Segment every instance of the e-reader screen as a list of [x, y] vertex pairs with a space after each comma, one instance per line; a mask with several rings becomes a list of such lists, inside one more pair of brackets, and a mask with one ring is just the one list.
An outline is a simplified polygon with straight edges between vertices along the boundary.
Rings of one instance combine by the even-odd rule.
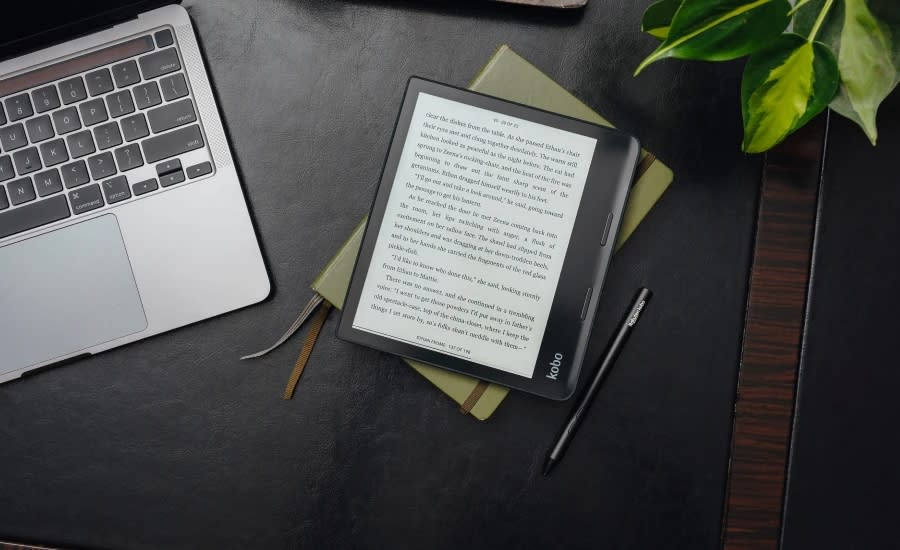
[[532, 378], [597, 143], [595, 138], [422, 92], [418, 95], [352, 323], [352, 328], [470, 361], [522, 377]]

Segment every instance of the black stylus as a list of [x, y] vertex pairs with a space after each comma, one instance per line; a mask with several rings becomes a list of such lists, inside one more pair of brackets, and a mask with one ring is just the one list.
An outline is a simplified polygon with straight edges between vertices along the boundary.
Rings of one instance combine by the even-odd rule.
[[602, 383], [625, 344], [651, 297], [653, 292], [646, 288], [640, 288], [631, 306], [622, 321], [620, 327], [608, 346], [592, 380], [580, 396], [577, 403], [546, 459], [543, 470], [543, 475], [547, 476], [558, 461], [559, 462], [586, 413]]

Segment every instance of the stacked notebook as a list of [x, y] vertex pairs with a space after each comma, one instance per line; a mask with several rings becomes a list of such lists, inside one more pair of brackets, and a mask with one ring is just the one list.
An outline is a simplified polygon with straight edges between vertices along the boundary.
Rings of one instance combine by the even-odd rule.
[[[612, 125], [508, 47], [504, 45], [499, 49], [469, 86], [471, 90], [525, 104], [603, 125]], [[508, 393], [508, 388], [411, 360], [404, 360], [414, 369], [460, 405], [460, 410], [484, 421], [495, 411]], [[627, 239], [674, 179], [671, 170], [645, 150], [637, 169], [636, 178], [622, 222], [617, 248]], [[352, 233], [350, 237], [310, 286], [323, 299], [338, 308], [342, 307], [365, 227], [364, 219]]]

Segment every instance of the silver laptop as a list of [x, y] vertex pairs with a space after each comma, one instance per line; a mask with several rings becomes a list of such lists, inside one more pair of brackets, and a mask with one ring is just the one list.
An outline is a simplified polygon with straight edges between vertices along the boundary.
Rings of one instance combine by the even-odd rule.
[[270, 285], [192, 25], [184, 8], [159, 2], [95, 1], [37, 4], [19, 18], [7, 17], [0, 39], [0, 347], [0, 382], [10, 381], [30, 371], [61, 364], [261, 301], [269, 294]]

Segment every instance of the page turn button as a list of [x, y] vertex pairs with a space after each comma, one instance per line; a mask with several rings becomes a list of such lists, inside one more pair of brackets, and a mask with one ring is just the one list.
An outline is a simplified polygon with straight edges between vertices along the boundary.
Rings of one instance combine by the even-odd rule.
[[581, 320], [585, 319], [588, 308], [592, 294], [592, 287], [588, 287], [584, 300], [583, 306], [581, 312]]
[[602, 246], [606, 246], [613, 219], [613, 215], [610, 211], [606, 220], [603, 231], [600, 244]]

